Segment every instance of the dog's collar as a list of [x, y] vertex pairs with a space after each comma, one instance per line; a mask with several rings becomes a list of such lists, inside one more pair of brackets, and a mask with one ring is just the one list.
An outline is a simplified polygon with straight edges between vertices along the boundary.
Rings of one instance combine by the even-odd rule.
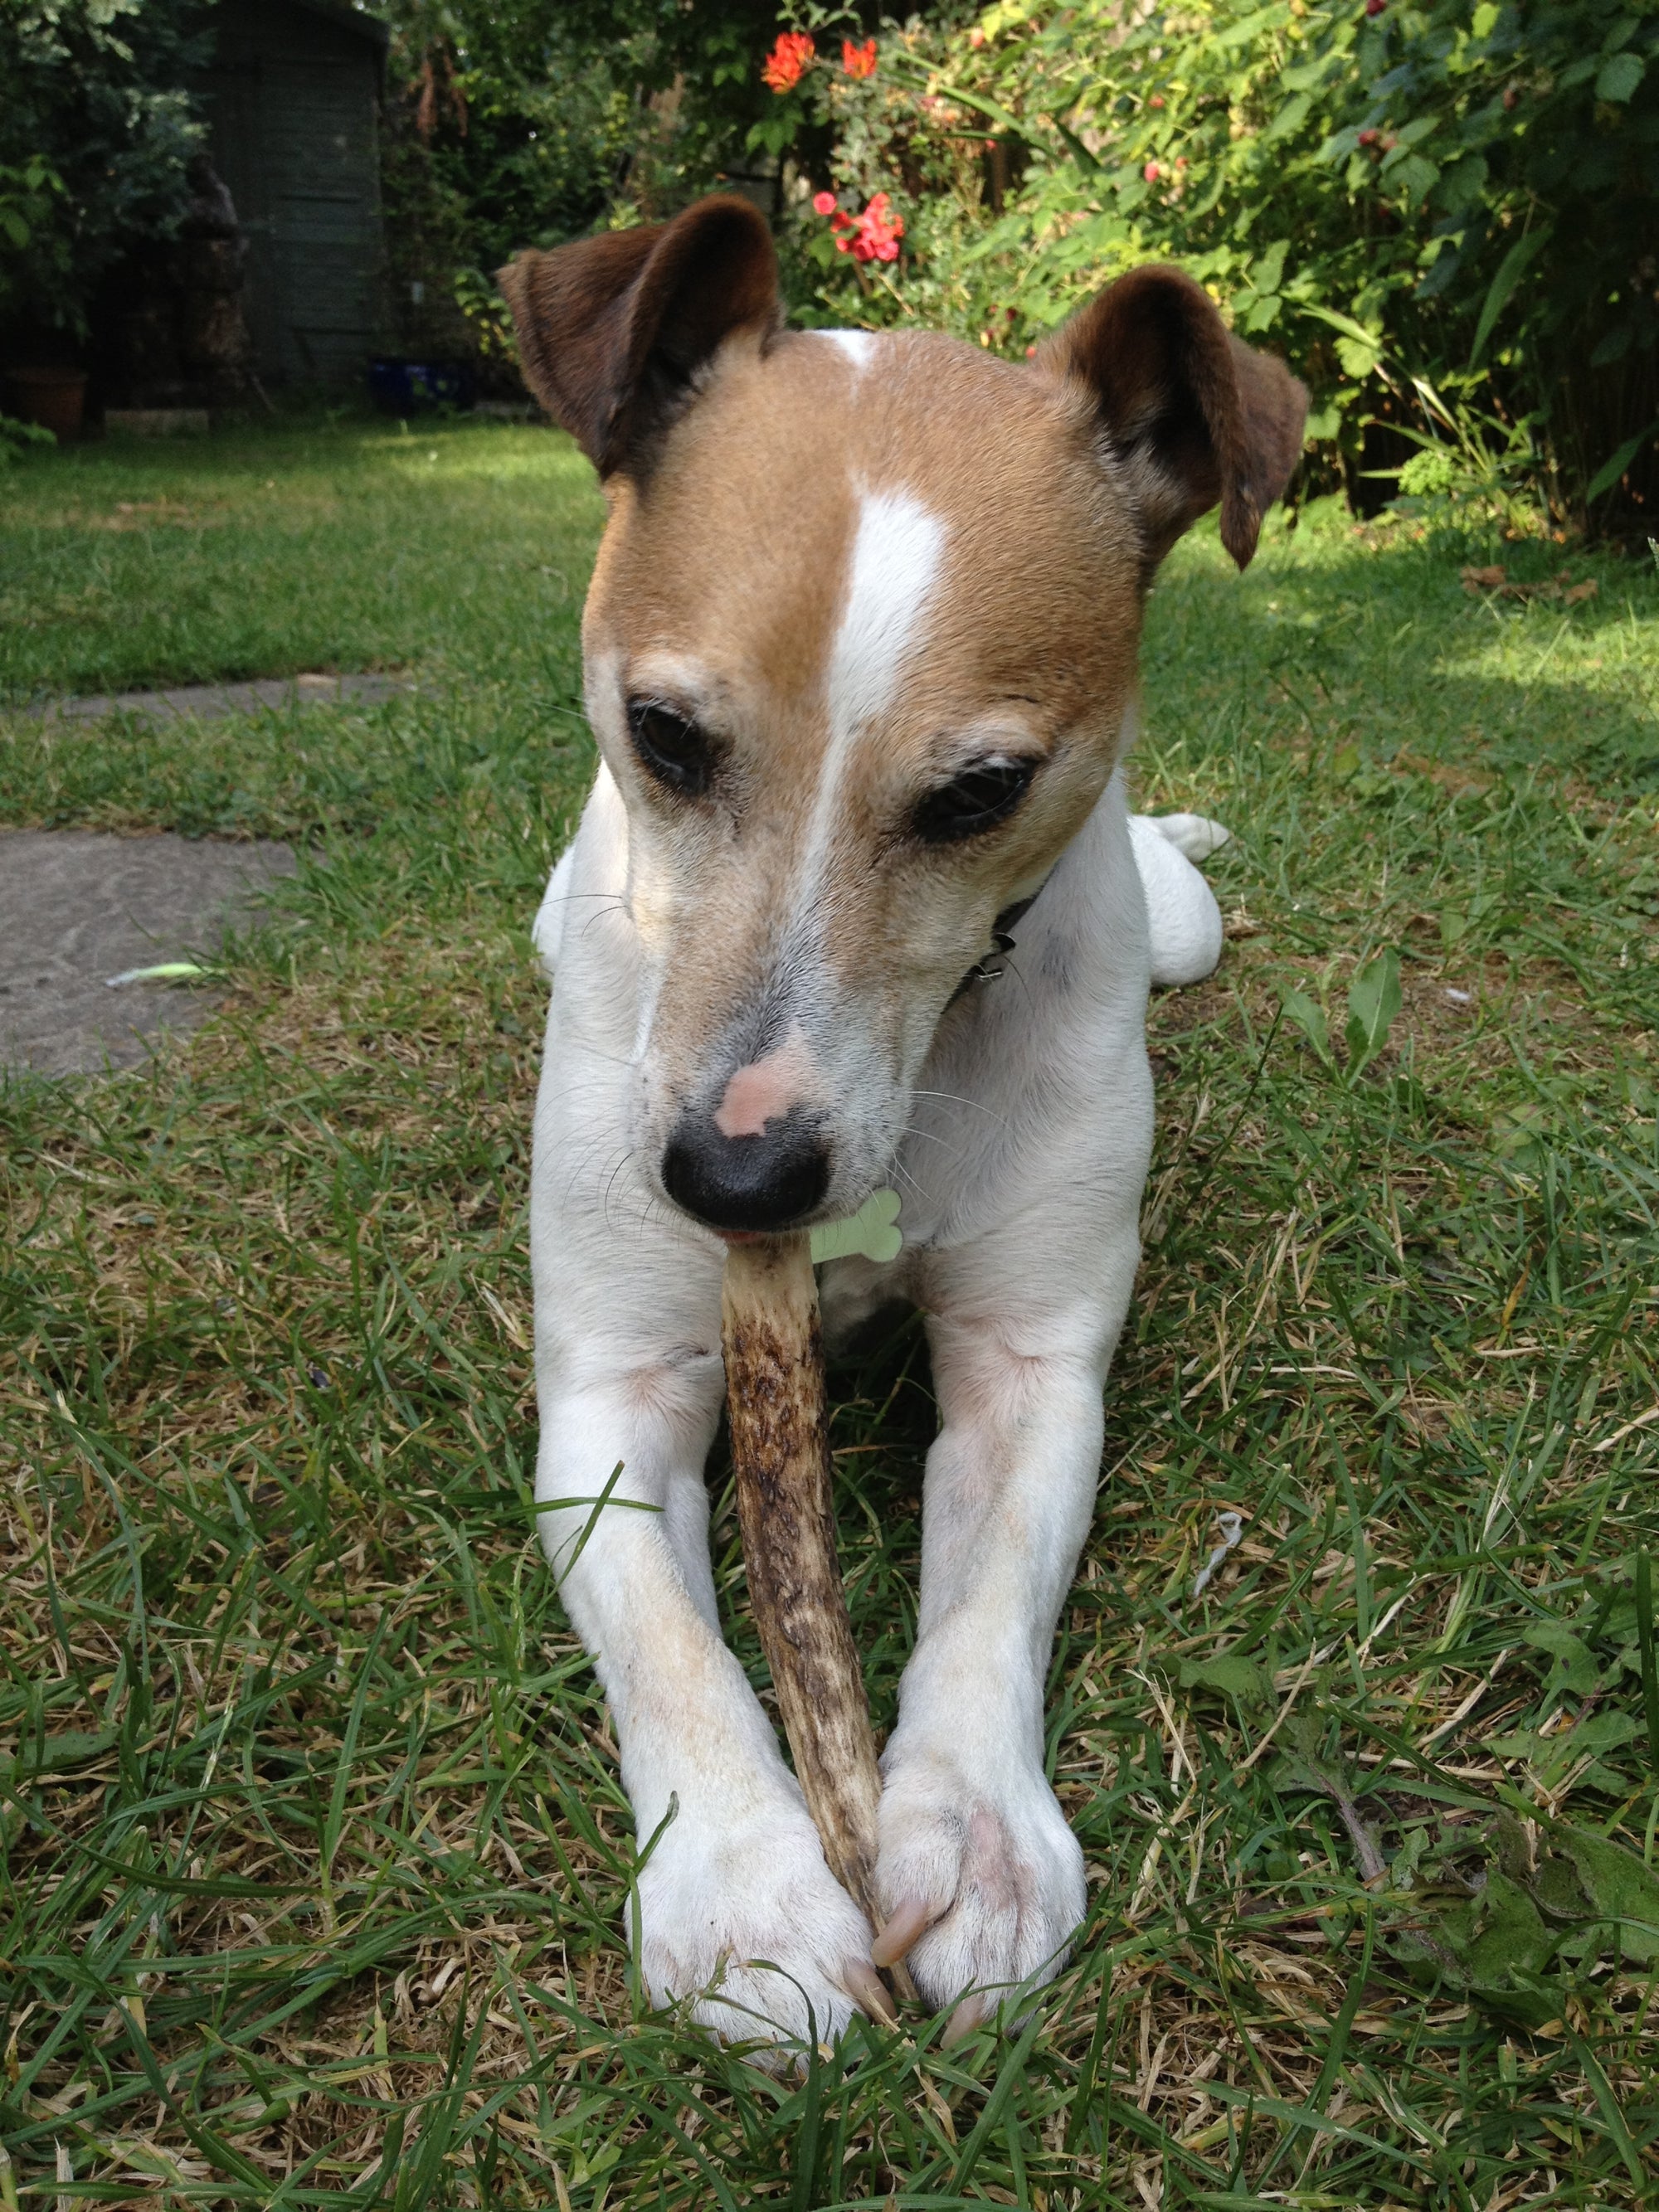
[[948, 1003], [952, 1005], [974, 985], [998, 980], [1006, 973], [1002, 962], [1015, 947], [1014, 932], [1030, 911], [1050, 879], [1047, 877], [1036, 892], [1010, 904], [997, 915], [992, 925], [990, 950], [967, 971]]

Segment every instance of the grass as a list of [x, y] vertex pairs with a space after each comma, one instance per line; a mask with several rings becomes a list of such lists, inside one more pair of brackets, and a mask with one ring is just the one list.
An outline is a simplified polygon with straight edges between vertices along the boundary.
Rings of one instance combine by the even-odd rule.
[[[1101, 1509], [1054, 1656], [1050, 1759], [1091, 1866], [1091, 1915], [1072, 1963], [1021, 2031], [942, 2051], [937, 2021], [866, 2032], [799, 2082], [773, 2081], [640, 2004], [622, 1948], [633, 1844], [605, 1712], [532, 1542], [525, 1169], [541, 1004], [526, 926], [585, 782], [575, 621], [599, 507], [571, 448], [544, 432], [456, 425], [410, 438], [349, 423], [178, 447], [91, 447], [33, 461], [5, 480], [3, 696], [315, 667], [407, 666], [422, 688], [375, 708], [261, 714], [198, 730], [75, 732], [0, 711], [0, 821], [290, 836], [304, 859], [268, 924], [231, 947], [226, 1008], [142, 1072], [0, 1089], [0, 1482], [7, 1548], [1, 1692], [0, 2203], [161, 2206], [959, 2207], [1646, 2205], [1659, 2188], [1654, 2032], [1659, 1696], [1644, 1550], [1658, 1550], [1659, 575], [1573, 556], [1599, 594], [1573, 605], [1467, 595], [1455, 547], [1314, 512], [1237, 581], [1205, 536], [1175, 557], [1149, 623], [1143, 799], [1216, 812], [1238, 834], [1212, 865], [1231, 940], [1216, 979], [1154, 1006], [1161, 1121], [1139, 1297], [1112, 1382]], [[919, 1474], [933, 1417], [915, 1328], [838, 1379], [844, 1561], [878, 1723], [889, 1718], [915, 1615]], [[737, 1650], [759, 1681], [727, 1480], [716, 1465], [718, 1572]], [[1401, 1004], [1364, 1064], [1342, 1042], [1351, 987], [1388, 978], [1394, 951]], [[1243, 1536], [1194, 1597], [1226, 1510]], [[1541, 580], [1564, 556], [1540, 546], [1503, 556]]]

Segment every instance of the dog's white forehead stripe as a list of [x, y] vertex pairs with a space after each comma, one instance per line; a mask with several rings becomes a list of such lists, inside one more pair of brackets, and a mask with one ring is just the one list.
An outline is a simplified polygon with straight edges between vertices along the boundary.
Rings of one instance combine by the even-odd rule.
[[860, 494], [859, 520], [849, 559], [840, 619], [831, 646], [827, 684], [827, 742], [798, 884], [797, 914], [804, 913], [817, 892], [840, 817], [845, 769], [860, 734], [882, 714], [896, 696], [906, 665], [924, 639], [928, 612], [941, 571], [946, 532], [942, 519], [907, 492], [866, 492]]
[[869, 366], [877, 341], [874, 334], [866, 331], [846, 330], [824, 330], [816, 334], [835, 344], [849, 360], [855, 370], [861, 371]]
[[827, 698], [832, 757], [892, 702], [907, 661], [922, 641], [927, 617], [941, 568], [945, 529], [942, 519], [907, 492], [864, 493], [841, 617], [831, 649]]

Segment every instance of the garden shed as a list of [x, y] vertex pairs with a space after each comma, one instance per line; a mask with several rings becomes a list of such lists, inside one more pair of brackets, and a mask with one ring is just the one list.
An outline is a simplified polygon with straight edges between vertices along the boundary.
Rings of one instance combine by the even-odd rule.
[[218, 0], [216, 54], [198, 87], [210, 127], [212, 162], [228, 190], [248, 246], [244, 307], [258, 374], [265, 382], [343, 384], [361, 381], [368, 358], [386, 343], [385, 246], [379, 178], [378, 124], [386, 28], [368, 15], [323, 0]]

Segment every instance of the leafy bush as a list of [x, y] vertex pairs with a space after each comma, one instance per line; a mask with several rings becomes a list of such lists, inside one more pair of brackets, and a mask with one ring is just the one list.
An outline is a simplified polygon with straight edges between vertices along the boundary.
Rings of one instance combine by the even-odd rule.
[[791, 212], [799, 288], [822, 317], [895, 324], [925, 313], [1000, 349], [1019, 351], [1112, 274], [1149, 257], [1177, 259], [1225, 306], [1237, 330], [1284, 351], [1315, 389], [1314, 428], [1356, 472], [1370, 457], [1366, 428], [1382, 414], [1439, 443], [1444, 426], [1417, 381], [1430, 380], [1458, 423], [1474, 391], [1504, 435], [1535, 430], [1542, 475], [1559, 507], [1577, 510], [1620, 490], [1633, 505], [1659, 501], [1652, 439], [1659, 406], [1659, 0], [1195, 0], [1139, 12], [1115, 0], [1080, 0], [1048, 9], [1002, 0], [970, 24], [884, 26], [875, 73], [855, 79], [834, 62], [847, 17], [815, 9], [801, 20], [816, 53], [785, 100], [832, 136], [822, 179], [848, 209], [884, 190], [907, 224], [902, 267], [873, 271], [838, 252], [803, 176]]
[[0, 413], [0, 471], [9, 467], [20, 459], [24, 452], [32, 447], [52, 447], [56, 442], [53, 434], [37, 424]]
[[[739, 165], [745, 134], [767, 98], [753, 60], [769, 36], [775, 0], [380, 0], [377, 10], [392, 28], [382, 167], [393, 289], [410, 342], [465, 347], [487, 372], [505, 353], [503, 309], [488, 274], [522, 246], [554, 245], [599, 227], [660, 217], [719, 184], [722, 169]], [[408, 315], [411, 286], [421, 287], [424, 315]]]
[[167, 235], [184, 210], [184, 167], [203, 136], [184, 85], [190, 69], [206, 56], [203, 9], [191, 0], [0, 0], [0, 321], [84, 335], [88, 308], [100, 277], [134, 237]]

